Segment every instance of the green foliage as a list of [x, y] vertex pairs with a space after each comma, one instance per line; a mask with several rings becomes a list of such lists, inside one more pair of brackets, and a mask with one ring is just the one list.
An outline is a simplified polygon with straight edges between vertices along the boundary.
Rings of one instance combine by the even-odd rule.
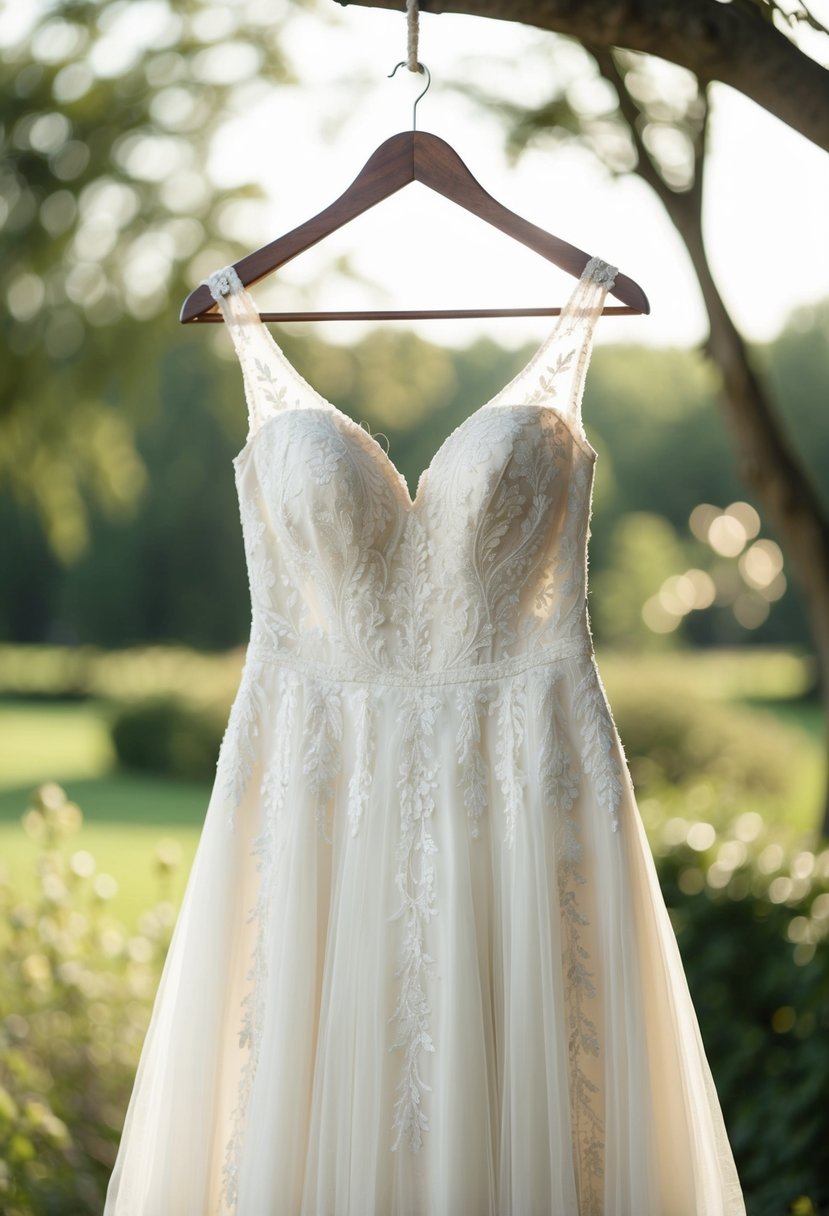
[[187, 780], [210, 780], [215, 774], [219, 749], [227, 715], [199, 710], [176, 697], [157, 697], [122, 707], [116, 714], [112, 724], [112, 738], [117, 757], [122, 767]]
[[[4, 357], [0, 366], [0, 479], [11, 486], [18, 500], [33, 507], [61, 561], [73, 561], [87, 546], [89, 498], [104, 517], [122, 520], [147, 487], [147, 471], [134, 446], [134, 426], [156, 394], [157, 361], [146, 359], [147, 349], [161, 350], [174, 331], [176, 305], [202, 274], [237, 255], [239, 218], [230, 204], [261, 194], [261, 187], [218, 190], [203, 171], [213, 134], [230, 113], [234, 90], [262, 74], [272, 81], [286, 78], [278, 24], [264, 8], [187, 0], [175, 5], [124, 5], [115, 0], [56, 0], [29, 6], [28, 20], [10, 23], [0, 48], [4, 158], [0, 181], [0, 292], [7, 305], [2, 322]], [[217, 47], [235, 50], [217, 71]]]
[[780, 403], [781, 414], [799, 458], [811, 475], [817, 494], [829, 512], [829, 481], [825, 472], [829, 464], [829, 413], [826, 409], [826, 387], [829, 376], [829, 300], [797, 310], [775, 343], [762, 350], [763, 364], [774, 388], [775, 397]]
[[761, 817], [750, 811], [737, 817], [718, 840], [708, 824], [668, 822], [658, 866], [660, 880], [673, 922], [745, 1193], [749, 1216], [782, 1216], [785, 1212], [829, 1212], [829, 1176], [826, 1169], [826, 1146], [829, 1133], [829, 950], [829, 849], [816, 856], [806, 849], [789, 854], [763, 830]]
[[790, 790], [792, 760], [797, 740], [773, 716], [718, 703], [682, 689], [679, 695], [676, 685], [645, 679], [628, 682], [613, 695], [613, 711], [625, 748], [635, 788], [642, 801], [658, 797], [662, 806], [685, 801], [692, 791], [697, 806], [709, 808], [721, 824], [749, 797], [778, 800]]
[[[141, 1046], [175, 915], [168, 888], [178, 860], [172, 843], [161, 841], [155, 858], [161, 901], [142, 916], [136, 933], [127, 932], [108, 912], [114, 884], [86, 850], [71, 849], [82, 814], [57, 785], [42, 786], [22, 819], [26, 832], [40, 844], [35, 895], [23, 897], [7, 875], [0, 878], [0, 906], [5, 922], [0, 937], [0, 1149], [0, 1205], [7, 1216], [99, 1216]], [[786, 1212], [815, 1213], [829, 1202], [823, 1148], [829, 1128], [825, 1094], [829, 1088], [829, 849], [816, 855], [803, 848], [786, 849], [753, 811], [742, 811], [718, 835], [707, 822], [672, 818], [655, 835], [656, 859], [746, 1195], [749, 1216], [784, 1216]]]
[[[107, 874], [96, 874], [95, 860], [86, 850], [71, 851], [70, 840], [81, 824], [82, 814], [57, 785], [42, 786], [24, 816], [25, 831], [39, 842], [36, 896], [23, 899], [5, 874], [0, 884], [0, 972], [4, 976], [0, 997], [0, 1207], [7, 1216], [58, 1216], [100, 1213], [137, 1058], [175, 915], [175, 908], [166, 897], [142, 916], [138, 931], [130, 935], [107, 912], [116, 884]], [[177, 855], [162, 843], [156, 858], [162, 892]]]
[[235, 650], [220, 654], [204, 653], [181, 646], [153, 646], [107, 651], [95, 646], [21, 645], [0, 645], [0, 696], [27, 700], [70, 701], [98, 698], [119, 702], [176, 694], [186, 688], [188, 698], [203, 706], [213, 703], [228, 705], [237, 688], [241, 672], [243, 652]]
[[657, 593], [664, 580], [688, 566], [687, 547], [683, 545], [669, 521], [665, 517], [645, 512], [630, 512], [622, 517], [612, 529], [608, 547], [608, 562], [591, 578], [590, 595], [591, 620], [598, 635], [607, 643], [618, 646], [632, 645], [656, 648], [677, 644], [677, 633], [659, 634], [649, 631], [643, 622], [642, 608], [648, 599]]

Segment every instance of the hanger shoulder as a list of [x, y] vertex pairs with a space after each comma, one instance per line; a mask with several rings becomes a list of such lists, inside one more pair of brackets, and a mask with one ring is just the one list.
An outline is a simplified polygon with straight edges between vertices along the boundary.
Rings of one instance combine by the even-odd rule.
[[[453, 148], [442, 139], [427, 132], [415, 132], [414, 169], [415, 179], [474, 214], [575, 277], [579, 278], [591, 255], [533, 224], [494, 199], [480, 184]], [[618, 274], [611, 293], [639, 313], [649, 313], [650, 307], [646, 295], [638, 285], [626, 275]]]
[[[242, 283], [249, 287], [414, 180], [414, 132], [403, 132], [391, 137], [378, 147], [346, 190], [328, 207], [296, 228], [239, 260], [235, 265]], [[194, 321], [216, 306], [207, 285], [199, 285], [186, 299], [180, 312], [180, 322], [185, 323]]]

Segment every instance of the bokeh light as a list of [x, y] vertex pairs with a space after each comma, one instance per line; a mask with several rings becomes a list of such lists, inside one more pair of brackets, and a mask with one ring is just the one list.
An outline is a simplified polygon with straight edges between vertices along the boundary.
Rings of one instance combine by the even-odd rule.
[[[693, 537], [707, 546], [719, 560], [713, 563], [710, 571], [694, 567], [664, 580], [659, 589], [643, 606], [642, 617], [648, 628], [657, 633], [668, 633], [676, 630], [687, 613], [716, 605], [730, 607], [735, 621], [745, 630], [756, 630], [768, 619], [771, 603], [781, 598], [787, 587], [782, 549], [775, 541], [765, 538], [756, 539], [761, 529], [761, 519], [756, 509], [748, 502], [737, 500], [723, 509], [708, 502], [697, 503], [689, 515], [689, 528]], [[737, 559], [734, 565], [727, 559]]]

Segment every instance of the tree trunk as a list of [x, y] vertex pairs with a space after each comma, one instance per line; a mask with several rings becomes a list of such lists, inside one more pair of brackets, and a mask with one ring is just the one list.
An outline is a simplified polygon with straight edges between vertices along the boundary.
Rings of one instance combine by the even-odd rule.
[[[711, 0], [585, 0], [581, 4], [567, 0], [420, 0], [421, 11], [431, 13], [449, 12], [510, 21], [565, 35], [609, 51], [614, 46], [651, 54], [689, 69], [704, 85], [717, 80], [736, 89], [820, 147], [829, 152], [829, 72], [802, 52], [752, 5]], [[352, 4], [402, 11], [406, 0], [335, 0], [342, 5]]]
[[[816, 651], [826, 730], [827, 778], [829, 774], [829, 521], [815, 484], [797, 455], [762, 381], [754, 370], [747, 345], [732, 320], [713, 279], [707, 259], [702, 228], [703, 185], [708, 117], [707, 101], [702, 93], [703, 116], [694, 147], [695, 169], [691, 188], [682, 192], [669, 188], [645, 145], [641, 129], [641, 115], [612, 52], [591, 45], [598, 69], [616, 88], [620, 113], [627, 124], [638, 155], [636, 171], [657, 193], [686, 246], [700, 285], [709, 319], [709, 335], [705, 349], [722, 375], [721, 405], [735, 444], [738, 474], [753, 491], [778, 534], [804, 597]], [[819, 834], [829, 838], [829, 782], [826, 782]]]
[[[816, 487], [797, 456], [778, 418], [768, 395], [753, 368], [745, 342], [735, 326], [713, 281], [699, 225], [682, 204], [688, 200], [681, 195], [664, 202], [689, 252], [703, 295], [711, 326], [706, 350], [721, 372], [723, 384], [722, 407], [735, 444], [738, 473], [757, 498], [779, 536], [805, 600], [817, 661], [826, 727], [826, 753], [829, 766], [829, 524]], [[829, 839], [829, 793], [827, 789], [822, 815], [821, 834]]]

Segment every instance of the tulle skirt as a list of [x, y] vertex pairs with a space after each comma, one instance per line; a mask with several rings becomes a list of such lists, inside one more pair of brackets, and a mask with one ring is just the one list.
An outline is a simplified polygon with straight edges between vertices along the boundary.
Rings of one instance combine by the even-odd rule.
[[681, 963], [606, 698], [591, 656], [574, 656], [488, 682], [426, 685], [339, 683], [250, 656], [221, 755], [207, 817], [159, 988], [107, 1197], [105, 1216], [613, 1216], [733, 1216], [745, 1212], [737, 1176]]

